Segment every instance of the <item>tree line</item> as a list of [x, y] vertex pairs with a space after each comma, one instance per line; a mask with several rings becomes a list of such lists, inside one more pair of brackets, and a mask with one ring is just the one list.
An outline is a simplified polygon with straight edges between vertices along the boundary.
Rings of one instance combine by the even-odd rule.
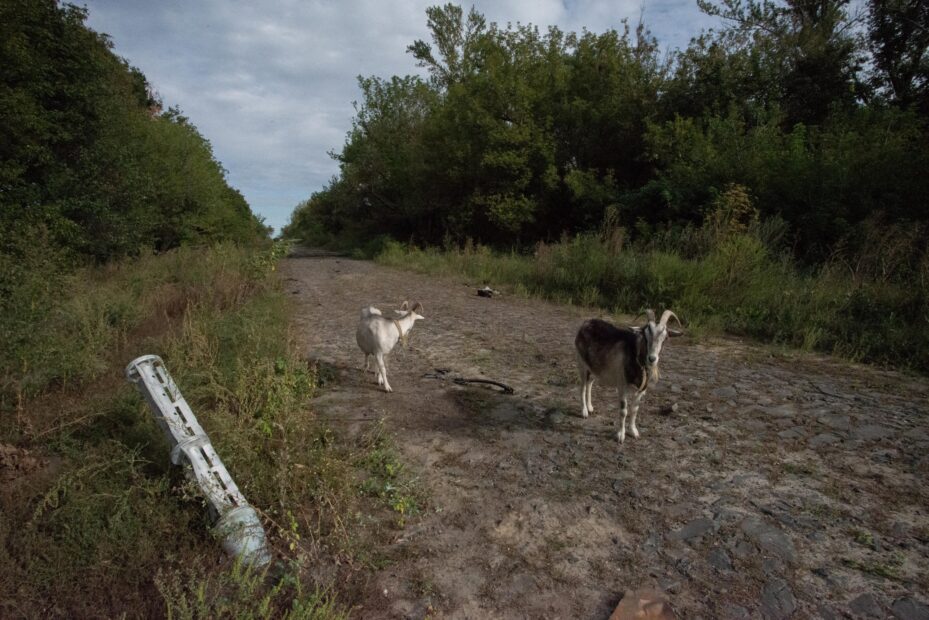
[[407, 49], [425, 76], [360, 77], [361, 98], [343, 149], [333, 155], [339, 163], [339, 175], [297, 207], [284, 234], [306, 237], [340, 236], [361, 242], [382, 235], [426, 245], [472, 241], [515, 248], [599, 228], [606, 219], [619, 223], [634, 239], [700, 225], [733, 187], [762, 219], [781, 223], [785, 248], [804, 261], [820, 262], [839, 245], [854, 245], [876, 226], [926, 221], [929, 167], [929, 3], [922, 0], [871, 0], [856, 13], [848, 0], [723, 1], [697, 0], [703, 12], [720, 17], [721, 27], [696, 36], [686, 49], [665, 53], [643, 24], [599, 33], [488, 23], [480, 13], [451, 4], [426, 10], [431, 42], [417, 40]]
[[142, 72], [113, 53], [110, 39], [86, 26], [87, 9], [51, 0], [0, 0], [0, 228], [3, 232], [0, 251], [7, 268], [0, 278], [10, 284], [9, 268], [38, 245], [71, 261], [105, 261], [136, 253], [143, 247], [165, 250], [183, 243], [224, 239], [247, 240], [267, 233], [240, 193], [228, 185], [222, 165], [215, 159], [209, 143], [177, 108], [164, 109]]

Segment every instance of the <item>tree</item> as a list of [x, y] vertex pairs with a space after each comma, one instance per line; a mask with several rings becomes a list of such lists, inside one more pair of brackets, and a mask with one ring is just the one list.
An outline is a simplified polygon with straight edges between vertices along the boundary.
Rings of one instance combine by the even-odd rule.
[[876, 71], [873, 80], [887, 99], [902, 107], [915, 107], [924, 115], [929, 115], [929, 0], [869, 0], [868, 37]]
[[[773, 79], [778, 89], [774, 93], [775, 101], [767, 101], [766, 105], [777, 104], [784, 110], [788, 127], [795, 123], [818, 124], [823, 122], [833, 109], [851, 109], [863, 93], [858, 76], [863, 59], [852, 30], [859, 19], [848, 16], [847, 10], [850, 0], [786, 0], [782, 2], [751, 0], [743, 4], [740, 0], [723, 0], [719, 5], [707, 0], [698, 0], [698, 5], [707, 14], [719, 17], [731, 23], [731, 28], [723, 31], [723, 35], [733, 46], [747, 46], [754, 50], [765, 69], [761, 73], [768, 79]], [[773, 92], [767, 83], [756, 90], [761, 94], [770, 96]]]
[[434, 84], [442, 88], [446, 88], [477, 69], [481, 60], [474, 43], [485, 32], [486, 24], [484, 17], [473, 8], [469, 12], [466, 19], [460, 6], [449, 3], [441, 7], [435, 6], [427, 8], [427, 23], [433, 43], [438, 53], [438, 58], [433, 52], [432, 46], [421, 40], [417, 40], [406, 49], [417, 61], [417, 66], [427, 68]]

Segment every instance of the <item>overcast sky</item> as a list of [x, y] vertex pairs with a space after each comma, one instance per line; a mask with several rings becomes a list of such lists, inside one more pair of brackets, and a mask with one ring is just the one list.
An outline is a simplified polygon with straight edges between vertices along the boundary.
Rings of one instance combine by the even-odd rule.
[[[142, 70], [166, 105], [178, 105], [213, 146], [214, 153], [228, 171], [230, 183], [244, 194], [253, 210], [277, 230], [286, 223], [295, 205], [323, 187], [337, 171], [337, 165], [326, 153], [341, 150], [354, 113], [352, 102], [360, 98], [357, 75], [386, 77], [419, 72], [405, 48], [416, 39], [427, 39], [425, 7], [445, 3], [438, 0], [150, 0], [85, 0], [90, 28], [111, 35], [117, 53]], [[556, 25], [566, 32], [587, 29], [595, 33], [620, 26], [623, 17], [635, 24], [641, 15], [664, 49], [686, 46], [690, 38], [714, 23], [698, 11], [695, 0], [485, 0], [472, 3], [489, 21], [530, 23], [542, 27]]]

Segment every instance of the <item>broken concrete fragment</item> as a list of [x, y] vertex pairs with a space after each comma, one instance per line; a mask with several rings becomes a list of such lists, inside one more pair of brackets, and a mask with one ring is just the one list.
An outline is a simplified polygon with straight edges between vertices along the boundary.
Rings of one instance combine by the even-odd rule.
[[669, 603], [661, 593], [653, 590], [641, 589], [642, 590], [627, 591], [611, 616], [609, 620], [676, 620], [676, 616]]

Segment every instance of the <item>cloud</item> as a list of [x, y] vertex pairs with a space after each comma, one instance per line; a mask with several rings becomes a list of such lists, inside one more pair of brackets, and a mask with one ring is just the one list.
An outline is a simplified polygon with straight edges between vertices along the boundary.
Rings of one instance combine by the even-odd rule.
[[[354, 114], [352, 102], [360, 98], [356, 77], [403, 75], [419, 72], [405, 48], [416, 39], [427, 39], [425, 8], [439, 1], [403, 0], [250, 0], [159, 0], [86, 0], [91, 28], [111, 35], [116, 52], [143, 71], [167, 105], [178, 105], [212, 144], [216, 156], [229, 172], [229, 182], [243, 193], [253, 209], [277, 229], [286, 223], [294, 206], [325, 185], [338, 168], [327, 152], [341, 149]], [[635, 24], [644, 10], [645, 20], [665, 47], [682, 47], [710, 21], [699, 14], [693, 0], [479, 0], [473, 5], [492, 22], [531, 23], [543, 28], [553, 24], [568, 32], [585, 28], [594, 32], [620, 27], [625, 17]]]

